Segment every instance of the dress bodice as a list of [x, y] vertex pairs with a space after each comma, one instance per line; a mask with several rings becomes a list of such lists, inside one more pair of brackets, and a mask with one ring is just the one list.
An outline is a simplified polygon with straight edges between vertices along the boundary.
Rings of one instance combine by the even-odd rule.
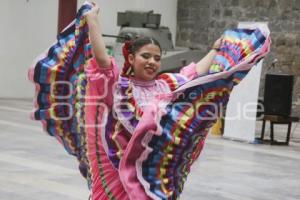
[[167, 84], [164, 80], [141, 81], [139, 81], [141, 80], [132, 79], [131, 81], [133, 85], [133, 94], [134, 98], [138, 104], [138, 105], [142, 110], [148, 105], [155, 102], [153, 100], [159, 95], [166, 94], [171, 92], [170, 89]]

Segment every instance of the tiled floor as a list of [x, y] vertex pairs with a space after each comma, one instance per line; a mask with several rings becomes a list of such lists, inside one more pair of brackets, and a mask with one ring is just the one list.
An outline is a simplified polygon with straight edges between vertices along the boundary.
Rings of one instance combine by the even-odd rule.
[[[290, 200], [300, 200], [300, 127], [293, 124], [291, 142], [289, 146], [272, 146], [264, 144], [252, 144], [228, 140], [210, 135], [200, 158], [194, 165], [186, 183], [181, 199], [186, 200]], [[29, 120], [29, 112], [32, 108], [32, 102], [24, 100], [0, 100], [0, 200], [7, 200], [87, 200], [89, 193], [85, 182], [77, 169], [76, 159], [68, 155], [55, 139], [43, 133], [40, 123]], [[278, 127], [276, 131], [281, 138], [286, 131], [285, 127]], [[258, 121], [257, 132], [260, 132], [260, 125]]]

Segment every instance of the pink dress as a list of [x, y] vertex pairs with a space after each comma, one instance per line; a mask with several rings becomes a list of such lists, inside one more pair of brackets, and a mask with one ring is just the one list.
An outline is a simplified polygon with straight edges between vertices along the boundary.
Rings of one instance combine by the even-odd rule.
[[32, 114], [33, 119], [41, 121], [45, 130], [49, 135], [53, 136], [65, 147], [66, 151], [77, 158], [80, 164], [80, 170], [89, 183], [92, 200], [143, 200], [147, 199], [168, 200], [177, 199], [181, 194], [192, 164], [198, 157], [203, 147], [207, 132], [214, 122], [214, 118], [209, 119], [210, 113], [214, 113], [227, 104], [231, 91], [247, 74], [252, 67], [267, 54], [270, 48], [270, 33], [256, 29], [235, 29], [225, 31], [221, 49], [214, 59], [207, 76], [197, 77], [194, 63], [184, 68], [177, 74], [162, 74], [155, 81], [143, 82], [132, 79], [120, 74], [113, 58], [111, 68], [99, 68], [91, 57], [91, 48], [88, 36], [88, 28], [84, 16], [91, 8], [92, 4], [84, 4], [79, 10], [74, 22], [59, 35], [57, 42], [38, 58], [29, 72], [29, 78], [36, 86], [35, 110]]
[[[105, 136], [105, 125], [108, 123], [106, 118], [108, 113], [113, 110], [114, 98], [118, 94], [114, 89], [118, 83], [119, 73], [119, 69], [113, 58], [111, 66], [105, 68], [99, 67], [94, 59], [92, 59], [89, 66], [85, 69], [87, 76], [88, 84], [86, 96], [87, 97], [85, 109], [86, 121], [87, 144], [88, 160], [90, 164], [91, 177], [92, 181], [92, 200], [109, 199], [109, 194], [118, 199], [150, 199], [145, 192], [138, 180], [131, 180], [135, 177], [131, 174], [134, 173], [132, 167], [127, 167], [129, 163], [123, 162], [134, 158], [133, 153], [130, 155], [126, 154], [122, 163], [123, 156], [131, 136], [130, 131], [123, 131], [123, 134], [119, 134], [117, 139], [121, 154], [121, 169], [116, 168], [107, 155], [109, 155], [109, 148]], [[142, 111], [149, 107], [149, 103], [154, 103], [157, 96], [171, 93], [172, 89], [168, 80], [158, 79], [151, 81], [142, 81], [131, 79], [133, 86], [133, 95]], [[181, 84], [198, 76], [195, 67], [196, 63], [193, 63], [183, 68], [178, 75], [184, 80]], [[150, 122], [150, 119], [145, 118], [145, 120]], [[95, 127], [95, 120], [97, 124]], [[137, 159], [137, 155], [134, 159]]]

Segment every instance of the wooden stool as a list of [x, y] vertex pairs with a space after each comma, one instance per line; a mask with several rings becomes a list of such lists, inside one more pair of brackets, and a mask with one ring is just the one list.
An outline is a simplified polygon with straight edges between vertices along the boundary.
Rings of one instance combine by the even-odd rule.
[[[261, 136], [261, 141], [265, 141], [264, 139], [265, 127], [266, 121], [270, 121], [270, 144], [281, 145], [287, 145], [289, 144], [291, 128], [292, 122], [299, 122], [299, 117], [288, 116], [270, 115], [264, 115], [262, 119], [263, 120]], [[279, 141], [274, 140], [274, 124], [284, 124], [288, 125], [287, 135], [286, 137], [286, 141], [281, 142]]]

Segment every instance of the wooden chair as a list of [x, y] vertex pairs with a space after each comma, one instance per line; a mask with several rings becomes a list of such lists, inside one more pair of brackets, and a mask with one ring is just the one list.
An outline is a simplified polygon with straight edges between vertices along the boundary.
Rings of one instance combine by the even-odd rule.
[[[263, 123], [262, 126], [262, 130], [260, 140], [263, 141], [269, 141], [267, 140], [265, 140], [264, 137], [266, 121], [269, 121], [270, 123], [270, 144], [273, 145], [289, 145], [289, 144], [291, 129], [292, 122], [299, 122], [299, 117], [289, 116], [270, 115], [264, 115], [262, 119]], [[283, 124], [288, 125], [287, 133], [285, 141], [278, 141], [274, 140], [274, 125], [276, 124]]]

